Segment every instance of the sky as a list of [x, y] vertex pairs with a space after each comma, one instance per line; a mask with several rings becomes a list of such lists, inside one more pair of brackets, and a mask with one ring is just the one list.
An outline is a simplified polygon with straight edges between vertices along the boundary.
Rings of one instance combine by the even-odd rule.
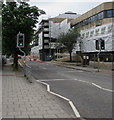
[[58, 16], [58, 15], [69, 11], [74, 12], [78, 14], [82, 14], [86, 12], [95, 7], [104, 2], [109, 2], [114, 0], [77, 0], [79, 1], [75, 0], [30, 0], [30, 2], [29, 2], [31, 6], [36, 6], [40, 9], [44, 10], [46, 13], [46, 15], [44, 15], [40, 16], [40, 19], [53, 17]]

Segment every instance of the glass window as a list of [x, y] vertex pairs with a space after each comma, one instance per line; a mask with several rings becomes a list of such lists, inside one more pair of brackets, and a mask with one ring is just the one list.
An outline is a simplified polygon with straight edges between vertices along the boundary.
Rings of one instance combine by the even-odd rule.
[[112, 10], [112, 17], [114, 17], [114, 10]]
[[90, 19], [89, 21], [90, 18], [87, 18], [86, 21], [88, 25], [90, 22], [89, 23]]
[[99, 20], [98, 19], [98, 15], [95, 15], [95, 21]]
[[101, 28], [101, 34], [104, 34], [106, 30], [106, 27], [102, 27], [104, 28]]
[[91, 23], [91, 17], [88, 18], [88, 23]]
[[82, 40], [85, 36], [85, 33], [84, 32], [81, 36]]
[[106, 10], [105, 13], [105, 17], [114, 17], [113, 14], [114, 16], [113, 10]]
[[98, 18], [99, 20], [104, 18], [104, 12], [101, 12], [98, 14]]
[[94, 34], [94, 30], [90, 32], [90, 36], [91, 38]]
[[98, 28], [95, 32], [95, 35], [98, 35], [99, 34], [99, 30]]
[[84, 21], [82, 21], [82, 27], [84, 25]]
[[108, 33], [112, 32], [113, 26], [114, 25], [110, 25], [109, 27], [108, 25]]
[[87, 23], [87, 20], [85, 18], [84, 22], [86, 26]]
[[92, 16], [92, 22], [96, 21], [95, 20], [95, 16]]
[[89, 37], [89, 32], [86, 33], [86, 38]]
[[107, 17], [112, 17], [112, 10], [108, 10], [107, 13]]

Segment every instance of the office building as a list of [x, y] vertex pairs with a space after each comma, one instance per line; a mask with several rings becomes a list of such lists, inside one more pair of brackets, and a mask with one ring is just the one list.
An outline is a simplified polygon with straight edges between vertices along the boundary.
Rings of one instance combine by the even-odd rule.
[[[77, 18], [71, 21], [71, 26], [73, 27], [77, 27], [81, 30], [80, 31], [81, 36], [79, 41], [73, 51], [75, 53], [80, 53], [80, 51], [85, 56], [89, 56], [90, 58], [91, 59], [100, 52], [101, 58], [102, 59], [106, 60], [108, 57], [111, 61], [112, 57], [112, 55], [114, 51], [114, 2], [105, 2], [96, 7], [83, 14]], [[104, 40], [104, 49], [98, 50], [96, 44], [97, 46], [97, 41], [98, 41], [102, 42], [100, 41]]]

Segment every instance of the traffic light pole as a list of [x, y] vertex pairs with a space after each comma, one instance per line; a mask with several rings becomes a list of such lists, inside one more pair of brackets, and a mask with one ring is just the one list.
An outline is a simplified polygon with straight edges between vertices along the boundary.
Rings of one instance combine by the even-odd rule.
[[24, 55], [24, 67], [23, 65], [24, 69], [24, 76], [26, 76], [26, 54], [19, 46], [20, 53], [21, 51]]
[[20, 53], [21, 51], [24, 55], [24, 59], [26, 57], [26, 53], [24, 51], [23, 52], [19, 46]]
[[101, 46], [101, 39], [99, 39], [98, 43], [99, 41], [99, 51], [97, 55], [98, 61], [98, 73], [100, 69], [100, 58]]

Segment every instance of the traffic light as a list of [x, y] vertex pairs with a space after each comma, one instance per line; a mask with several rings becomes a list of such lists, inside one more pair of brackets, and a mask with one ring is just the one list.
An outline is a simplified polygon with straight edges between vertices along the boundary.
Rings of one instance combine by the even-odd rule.
[[96, 40], [96, 50], [104, 50], [105, 48], [105, 41], [102, 39], [98, 39], [100, 40]]
[[101, 50], [104, 50], [105, 48], [105, 41], [103, 40], [101, 40]]
[[17, 47], [21, 47], [20, 48], [24, 47], [24, 34], [20, 33], [18, 34], [17, 35]]
[[99, 50], [99, 40], [96, 40], [96, 50]]

